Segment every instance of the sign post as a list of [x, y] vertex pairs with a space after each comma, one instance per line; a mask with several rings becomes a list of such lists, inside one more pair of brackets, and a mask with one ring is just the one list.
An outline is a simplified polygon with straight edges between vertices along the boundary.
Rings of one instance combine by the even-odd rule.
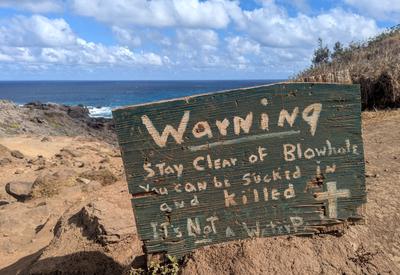
[[194, 96], [122, 108], [113, 111], [114, 118], [139, 235], [148, 254], [167, 254], [179, 257], [201, 246], [241, 239], [291, 234], [304, 235], [327, 231], [340, 223], [362, 219], [359, 209], [366, 200], [363, 147], [361, 135], [360, 100], [359, 86], [352, 85], [299, 83], [282, 83]]

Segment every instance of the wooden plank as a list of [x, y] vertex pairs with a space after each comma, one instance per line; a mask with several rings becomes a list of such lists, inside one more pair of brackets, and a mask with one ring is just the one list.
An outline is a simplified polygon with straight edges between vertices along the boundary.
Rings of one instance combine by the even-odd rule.
[[358, 210], [366, 200], [363, 147], [361, 135], [360, 102], [360, 89], [358, 85], [348, 85], [301, 83], [283, 83], [196, 96], [117, 109], [113, 113], [124, 163], [139, 235], [149, 253], [167, 253], [179, 257], [199, 247], [216, 243], [248, 238], [292, 234], [300, 235], [318, 233], [350, 219], [361, 219]]

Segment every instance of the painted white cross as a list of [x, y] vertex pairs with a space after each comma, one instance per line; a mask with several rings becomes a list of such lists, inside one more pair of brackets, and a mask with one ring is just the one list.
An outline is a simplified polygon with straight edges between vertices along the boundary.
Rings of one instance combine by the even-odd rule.
[[340, 198], [349, 198], [350, 196], [350, 190], [348, 189], [341, 189], [337, 190], [336, 183], [337, 182], [327, 182], [326, 184], [327, 188], [327, 192], [318, 192], [314, 193], [314, 198], [318, 201], [328, 200], [328, 217], [331, 218], [337, 218], [337, 199]]

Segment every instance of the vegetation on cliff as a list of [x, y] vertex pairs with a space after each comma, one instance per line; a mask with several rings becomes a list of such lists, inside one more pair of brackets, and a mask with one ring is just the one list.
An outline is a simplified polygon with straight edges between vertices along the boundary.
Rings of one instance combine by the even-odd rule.
[[302, 72], [296, 76], [295, 80], [305, 82], [332, 82], [360, 84], [361, 88], [362, 102], [363, 109], [384, 108], [391, 108], [400, 107], [400, 25], [397, 25], [372, 38], [367, 41], [361, 42], [352, 42], [346, 48], [339, 42], [336, 43], [332, 51], [319, 40], [319, 45], [314, 54], [311, 67]]

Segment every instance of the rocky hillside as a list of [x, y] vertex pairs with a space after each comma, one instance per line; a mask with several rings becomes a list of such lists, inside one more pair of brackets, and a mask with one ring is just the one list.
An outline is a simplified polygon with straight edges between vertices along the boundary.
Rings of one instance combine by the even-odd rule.
[[309, 82], [334, 82], [360, 84], [361, 86], [363, 109], [384, 108], [400, 107], [400, 27], [397, 26], [364, 43], [352, 43], [339, 55], [332, 58], [331, 62], [321, 64], [313, 66], [299, 74], [294, 81]]
[[23, 134], [27, 135], [31, 134], [35, 135], [50, 136], [90, 136], [116, 144], [116, 137], [114, 133], [112, 120], [100, 118], [90, 118], [88, 108], [80, 106], [69, 106], [54, 104], [43, 104], [39, 102], [35, 102], [20, 106], [8, 101], [0, 100], [0, 137]]

